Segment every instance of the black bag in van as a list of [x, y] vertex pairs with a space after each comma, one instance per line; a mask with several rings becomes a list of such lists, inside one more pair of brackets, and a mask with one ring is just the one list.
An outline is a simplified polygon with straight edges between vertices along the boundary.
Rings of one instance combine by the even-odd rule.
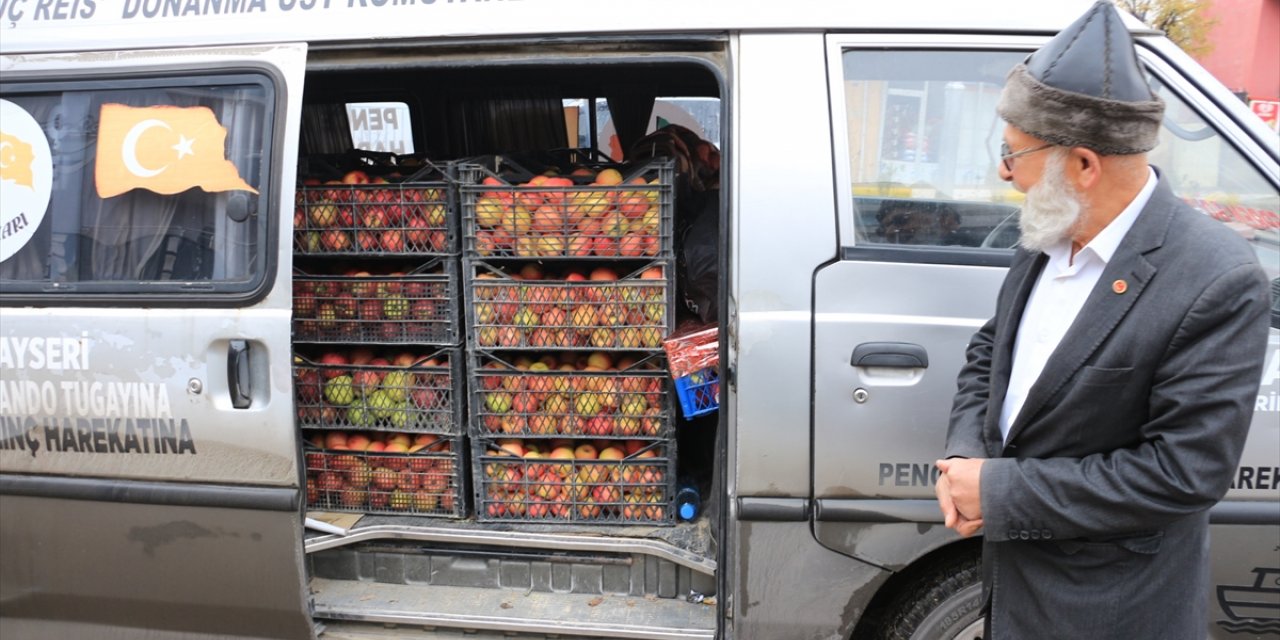
[[669, 124], [636, 142], [631, 148], [628, 159], [634, 162], [656, 157], [673, 158], [675, 173], [675, 249], [677, 261], [677, 287], [686, 308], [704, 322], [715, 322], [717, 318], [718, 272], [719, 152], [713, 145], [681, 125]]
[[695, 194], [689, 198], [688, 207], [681, 207], [681, 213], [692, 217], [677, 238], [677, 289], [682, 295], [686, 308], [697, 316], [704, 323], [716, 323], [718, 316], [718, 298], [719, 280], [718, 276], [719, 196], [717, 190]]

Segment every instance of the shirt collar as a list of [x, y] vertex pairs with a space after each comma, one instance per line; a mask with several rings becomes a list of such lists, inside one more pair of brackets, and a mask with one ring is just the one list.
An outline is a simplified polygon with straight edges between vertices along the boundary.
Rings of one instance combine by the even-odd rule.
[[[1120, 243], [1131, 228], [1142, 209], [1146, 206], [1156, 187], [1158, 178], [1154, 171], [1148, 166], [1148, 177], [1146, 182], [1127, 207], [1077, 253], [1075, 263], [1081, 263], [1091, 254], [1101, 260], [1104, 265], [1110, 262]], [[1070, 262], [1070, 242], [1066, 241], [1045, 250], [1051, 262], [1059, 265], [1060, 269], [1065, 269]]]

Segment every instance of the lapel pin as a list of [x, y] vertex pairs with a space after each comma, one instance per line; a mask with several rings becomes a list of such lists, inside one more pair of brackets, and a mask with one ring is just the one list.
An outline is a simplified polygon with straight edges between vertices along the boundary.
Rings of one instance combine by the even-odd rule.
[[1127, 290], [1127, 282], [1122, 279], [1116, 279], [1112, 284], [1112, 289], [1114, 293], [1119, 294], [1124, 294]]

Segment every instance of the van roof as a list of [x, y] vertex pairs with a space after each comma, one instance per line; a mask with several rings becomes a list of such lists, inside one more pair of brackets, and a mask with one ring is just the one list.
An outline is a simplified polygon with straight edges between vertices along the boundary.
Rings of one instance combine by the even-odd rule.
[[[950, 0], [893, 0], [875, 3], [838, 0], [651, 0], [624, 3], [593, 0], [157, 0], [10, 0], [0, 4], [0, 54], [303, 42], [318, 44], [379, 40], [435, 38], [455, 39], [559, 35], [590, 36], [757, 31], [884, 31], [1037, 34], [1055, 33], [1083, 14], [1091, 1], [1039, 2], [1032, 0], [984, 0], [975, 3]], [[1132, 30], [1146, 28], [1126, 14]]]

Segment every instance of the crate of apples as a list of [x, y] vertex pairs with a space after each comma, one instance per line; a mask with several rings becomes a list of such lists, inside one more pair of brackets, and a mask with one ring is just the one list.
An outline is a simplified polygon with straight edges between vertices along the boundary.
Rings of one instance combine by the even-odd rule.
[[544, 354], [536, 360], [523, 355], [510, 363], [495, 357], [476, 355], [469, 376], [471, 434], [480, 437], [508, 436], [630, 438], [667, 438], [673, 426], [668, 377], [656, 358], [638, 361], [630, 355], [615, 359], [614, 354], [599, 351], [588, 354]]
[[460, 376], [461, 358], [457, 349], [445, 349], [428, 353], [405, 351], [383, 356], [367, 348], [323, 350], [313, 359], [299, 354], [294, 357], [293, 374], [298, 423], [303, 428], [391, 430], [398, 431], [417, 431], [448, 434], [461, 433], [461, 407], [457, 395]]
[[351, 268], [338, 275], [314, 275], [296, 272], [293, 283], [294, 337], [296, 341], [333, 343], [337, 342], [454, 344], [458, 341], [457, 268], [453, 261], [439, 260], [412, 272], [398, 271], [375, 272], [362, 268]]
[[460, 171], [463, 183], [460, 188], [463, 220], [463, 254], [469, 257], [581, 258], [586, 257], [651, 257], [672, 255], [673, 163], [663, 158], [632, 168], [578, 169], [568, 175], [538, 175], [515, 183], [477, 165], [464, 165]]
[[467, 295], [468, 338], [476, 349], [560, 349], [659, 350], [670, 331], [670, 322], [673, 317], [670, 272], [665, 264], [650, 264], [623, 276], [612, 266], [599, 266], [589, 269], [570, 267], [552, 273], [537, 263], [528, 263], [509, 272], [484, 263], [476, 263], [468, 266]]
[[331, 431], [312, 435], [304, 451], [307, 506], [310, 510], [457, 517], [462, 517], [464, 510], [460, 437], [442, 437], [431, 434], [391, 434], [380, 432]]
[[670, 524], [673, 520], [673, 458], [669, 443], [640, 440], [570, 440], [534, 441], [518, 439], [476, 440], [473, 465], [477, 519], [484, 521], [556, 522], [596, 524]]
[[456, 239], [448, 202], [448, 184], [442, 179], [405, 179], [395, 174], [386, 177], [371, 176], [362, 170], [352, 170], [338, 179], [324, 180], [308, 178], [297, 188], [295, 200], [294, 229], [295, 253], [311, 255], [446, 255], [456, 253]]

